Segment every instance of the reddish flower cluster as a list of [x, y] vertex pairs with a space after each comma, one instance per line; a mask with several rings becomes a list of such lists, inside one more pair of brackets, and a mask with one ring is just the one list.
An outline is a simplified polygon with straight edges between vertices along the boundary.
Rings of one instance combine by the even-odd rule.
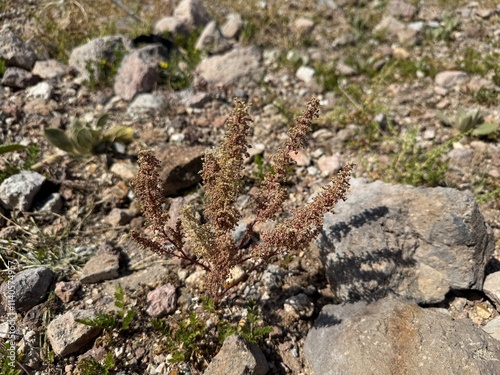
[[[230, 289], [245, 279], [250, 272], [268, 263], [274, 256], [291, 250], [302, 249], [319, 233], [325, 212], [331, 212], [338, 201], [346, 199], [352, 165], [348, 165], [334, 177], [329, 185], [309, 204], [294, 211], [292, 215], [268, 231], [261, 233], [261, 241], [251, 245], [249, 251], [243, 252], [243, 246], [251, 235], [255, 224], [276, 218], [281, 211], [286, 197], [286, 191], [283, 187], [287, 177], [287, 167], [294, 163], [289, 154], [301, 149], [314, 120], [318, 115], [319, 101], [313, 97], [309, 102], [306, 110], [289, 131], [287, 140], [271, 159], [272, 169], [264, 177], [254, 202], [256, 218], [248, 227], [240, 243], [234, 243], [231, 233], [241, 217], [235, 203], [242, 189], [244, 159], [247, 155], [248, 144], [246, 140], [251, 120], [248, 114], [248, 106], [237, 100], [231, 115], [226, 122], [226, 136], [222, 145], [206, 153], [202, 173], [206, 199], [204, 211], [205, 223], [199, 224], [191, 207], [184, 209], [182, 218], [173, 229], [166, 225], [169, 219], [165, 198], [161, 194], [158, 171], [159, 163], [151, 152], [141, 152], [139, 156], [140, 169], [134, 181], [136, 193], [142, 204], [144, 214], [154, 234], [151, 239], [136, 231], [132, 233], [132, 238], [142, 247], [160, 254], [180, 257], [198, 265], [207, 271], [206, 291], [218, 301]], [[245, 274], [238, 279], [227, 281], [232, 268], [251, 260]]]

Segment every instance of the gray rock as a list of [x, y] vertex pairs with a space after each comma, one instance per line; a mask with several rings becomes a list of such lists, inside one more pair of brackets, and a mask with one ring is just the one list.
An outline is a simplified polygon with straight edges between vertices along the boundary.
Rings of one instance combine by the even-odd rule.
[[169, 16], [161, 19], [155, 24], [154, 31], [155, 35], [160, 35], [165, 33], [169, 33], [170, 35], [183, 34], [189, 34], [188, 30], [186, 30], [183, 22], [174, 17]]
[[399, 17], [404, 19], [411, 20], [417, 13], [418, 9], [413, 5], [400, 0], [393, 0], [389, 3], [388, 7], [390, 14], [395, 17]]
[[373, 30], [374, 33], [383, 33], [390, 39], [397, 38], [400, 33], [404, 31], [406, 27], [405, 24], [399, 21], [395, 18], [391, 16], [385, 16], [380, 22], [380, 23], [375, 26]]
[[152, 291], [148, 293], [147, 298], [147, 306], [146, 311], [149, 315], [153, 317], [160, 318], [172, 313], [176, 310], [177, 303], [176, 288], [171, 284], [167, 284], [162, 286], [161, 286]]
[[131, 49], [131, 41], [124, 37], [119, 35], [115, 35], [113, 36], [107, 36], [94, 39], [83, 45], [72, 50], [68, 63], [70, 67], [72, 67], [78, 71], [83, 79], [87, 79], [90, 77], [88, 64], [92, 65], [95, 62], [99, 62], [103, 60], [110, 61], [114, 61], [119, 54]]
[[260, 51], [255, 47], [244, 47], [240, 48], [236, 48], [227, 53], [220, 55], [208, 57], [201, 61], [196, 70], [200, 77], [208, 83], [218, 85], [229, 84], [236, 81], [239, 78], [252, 74], [258, 69], [261, 57]]
[[296, 73], [296, 77], [300, 80], [306, 83], [308, 83], [312, 81], [314, 77], [315, 73], [315, 71], [313, 68], [305, 66], [301, 66], [297, 71]]
[[241, 375], [245, 375], [249, 374], [256, 375], [264, 375], [270, 370], [265, 356], [257, 345], [248, 343], [242, 338], [236, 335], [232, 335], [225, 340], [218, 354], [213, 359], [205, 371], [203, 375], [218, 375], [222, 374]]
[[424, 309], [413, 303], [391, 297], [380, 300], [373, 304], [362, 302], [351, 304], [325, 306], [315, 323], [315, 327], [309, 331], [305, 342], [304, 351], [316, 374], [329, 375], [357, 374], [376, 375], [402, 374], [409, 375], [451, 375], [460, 374], [475, 375], [500, 373], [500, 343], [491, 337], [484, 331], [465, 320], [454, 320], [448, 315], [432, 309]]
[[112, 173], [122, 179], [126, 181], [128, 181], [132, 180], [135, 176], [137, 172], [137, 165], [130, 162], [130, 161], [127, 161], [123, 162], [116, 162], [111, 166], [110, 171]]
[[230, 13], [227, 17], [225, 23], [221, 27], [221, 34], [226, 38], [230, 39], [239, 37], [238, 35], [243, 27], [243, 21], [240, 15], [236, 13]]
[[21, 172], [6, 179], [0, 184], [0, 204], [7, 209], [16, 209], [22, 211], [26, 211], [31, 208], [34, 198], [41, 188], [45, 180], [44, 176], [36, 172], [28, 171], [21, 171]]
[[309, 318], [313, 315], [314, 311], [314, 305], [309, 299], [307, 295], [303, 293], [298, 294], [293, 296], [286, 299], [284, 303], [284, 310], [289, 314], [295, 317], [300, 318]]
[[131, 116], [135, 116], [143, 114], [150, 113], [160, 112], [166, 108], [166, 104], [165, 99], [161, 96], [156, 95], [152, 94], [138, 94], [130, 104], [127, 110], [127, 114]]
[[161, 166], [160, 177], [162, 181], [162, 188], [164, 196], [171, 196], [176, 194], [183, 189], [194, 186], [201, 181], [201, 177], [199, 173], [202, 167], [202, 158], [206, 149], [204, 146], [187, 147], [183, 146], [172, 146], [158, 151], [158, 156]]
[[31, 87], [26, 91], [28, 99], [29, 98], [41, 98], [45, 100], [49, 100], [52, 94], [52, 86], [47, 82], [43, 81]]
[[36, 56], [35, 52], [20, 39], [13, 31], [8, 28], [3, 28], [0, 32], [0, 59], [5, 61], [6, 67], [17, 67], [26, 70], [31, 70], [34, 64], [35, 64]]
[[291, 30], [298, 34], [300, 36], [305, 36], [312, 32], [312, 31], [314, 27], [314, 22], [312, 19], [308, 18], [301, 17], [293, 21], [290, 26]]
[[201, 92], [189, 96], [182, 101], [183, 105], [189, 108], [202, 108], [208, 103], [213, 100], [212, 99], [212, 95], [208, 93], [206, 93]]
[[498, 315], [497, 317], [488, 322], [486, 325], [482, 326], [483, 330], [489, 334], [495, 339], [500, 341], [500, 318]]
[[379, 181], [368, 183], [362, 179], [352, 179], [352, 186], [347, 195], [347, 201], [338, 203], [335, 214], [326, 214], [323, 229], [319, 242], [322, 261], [325, 267], [327, 278], [335, 294], [340, 300], [375, 299], [389, 291], [422, 303], [435, 303], [443, 300], [446, 293], [452, 289], [482, 289], [485, 266], [492, 256], [494, 248], [493, 234], [487, 228], [472, 194], [449, 188], [417, 188], [401, 185], [391, 185]]
[[499, 272], [495, 272], [486, 276], [483, 286], [483, 290], [486, 295], [493, 302], [497, 308], [500, 308], [500, 270]]
[[438, 73], [435, 77], [435, 85], [445, 88], [450, 88], [465, 83], [468, 79], [467, 73], [460, 71], [446, 71]]
[[101, 328], [90, 326], [76, 322], [76, 319], [92, 319], [95, 314], [93, 311], [87, 310], [72, 310], [56, 318], [48, 325], [46, 333], [53, 350], [56, 355], [63, 357], [78, 351], [101, 333], [102, 329]]
[[175, 9], [173, 14], [174, 18], [182, 22], [187, 30], [191, 31], [198, 27], [205, 26], [209, 22], [210, 18], [209, 14], [200, 0], [182, 0]]
[[127, 224], [132, 220], [133, 216], [130, 212], [130, 211], [126, 209], [114, 208], [108, 215], [105, 219], [106, 222], [113, 227], [121, 226]]
[[210, 21], [205, 27], [199, 37], [195, 45], [195, 49], [209, 53], [214, 54], [223, 52], [229, 49], [231, 45], [228, 41], [223, 38], [219, 30], [215, 21]]
[[36, 61], [32, 71], [33, 75], [37, 75], [43, 79], [48, 79], [61, 77], [66, 75], [71, 72], [71, 68], [68, 66], [56, 60], [42, 60], [40, 61]]
[[7, 282], [3, 283], [0, 287], [0, 293], [3, 298], [4, 304], [7, 307], [9, 299], [13, 303], [17, 312], [25, 312], [46, 300], [49, 290], [54, 278], [54, 274], [50, 269], [43, 267], [22, 270]]
[[280, 290], [283, 285], [283, 279], [286, 273], [283, 269], [276, 265], [270, 264], [264, 272], [261, 278], [261, 281], [266, 289], [269, 291], [275, 291]]
[[23, 89], [33, 85], [40, 81], [39, 77], [34, 75], [30, 72], [21, 68], [13, 67], [8, 67], [5, 71], [1, 81], [1, 85], [14, 88], [15, 89]]
[[112, 250], [105, 244], [94, 256], [90, 258], [83, 268], [80, 280], [81, 284], [91, 284], [106, 280], [114, 279], [119, 276], [119, 264], [120, 256], [119, 252]]
[[152, 91], [160, 81], [160, 76], [158, 70], [160, 62], [168, 60], [169, 51], [164, 46], [156, 44], [143, 47], [128, 54], [122, 61], [115, 78], [114, 89], [116, 94], [125, 100], [129, 101], [137, 94]]
[[60, 193], [52, 193], [45, 199], [35, 204], [35, 208], [37, 211], [58, 213], [62, 211], [63, 207], [63, 201], [62, 197]]

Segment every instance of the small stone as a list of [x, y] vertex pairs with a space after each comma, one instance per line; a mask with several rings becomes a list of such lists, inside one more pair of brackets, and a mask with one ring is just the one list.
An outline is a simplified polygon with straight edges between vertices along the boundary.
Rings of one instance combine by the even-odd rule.
[[47, 100], [49, 100], [52, 94], [52, 89], [51, 85], [47, 82], [43, 81], [28, 89], [27, 92], [27, 97], [30, 98], [41, 98]]
[[270, 291], [275, 291], [280, 290], [283, 285], [283, 278], [285, 275], [285, 271], [281, 268], [275, 265], [270, 264], [264, 272], [261, 278], [261, 281], [266, 289]]
[[240, 32], [243, 26], [243, 22], [241, 17], [239, 14], [235, 13], [231, 13], [226, 17], [226, 22], [222, 25], [221, 29], [221, 33], [224, 37], [229, 39], [236, 38]]
[[468, 79], [467, 73], [460, 71], [445, 71], [437, 74], [435, 78], [435, 84], [442, 87], [446, 88], [450, 88], [465, 83]]
[[147, 298], [147, 305], [146, 312], [151, 316], [156, 318], [160, 318], [172, 313], [176, 310], [176, 288], [171, 284], [166, 284], [148, 293]]
[[35, 208], [37, 211], [44, 212], [48, 212], [59, 213], [62, 211], [64, 202], [60, 193], [52, 193], [45, 199], [35, 204]]
[[476, 313], [480, 318], [485, 319], [489, 319], [491, 316], [491, 310], [490, 312], [491, 305], [488, 303], [482, 302], [484, 303], [479, 303], [475, 306], [476, 312]]
[[56, 284], [54, 292], [63, 302], [68, 303], [72, 300], [76, 292], [80, 289], [81, 285], [82, 284], [78, 281], [73, 281], [67, 282], [61, 281]]
[[490, 274], [486, 276], [483, 286], [483, 291], [486, 295], [495, 305], [497, 309], [500, 308], [500, 271], [496, 272]]
[[105, 251], [99, 251], [97, 254], [90, 258], [83, 268], [80, 280], [81, 284], [91, 284], [106, 280], [110, 280], [119, 276], [118, 269], [119, 271], [119, 260], [120, 258], [119, 253], [113, 253]]
[[314, 305], [309, 299], [306, 294], [300, 293], [296, 295], [289, 298], [285, 300], [284, 307], [284, 311], [296, 317], [303, 318], [309, 318], [313, 315], [314, 311]]
[[14, 67], [8, 67], [5, 71], [2, 78], [1, 83], [4, 86], [10, 87], [16, 89], [23, 89], [33, 85], [40, 81], [39, 77], [34, 75], [30, 72], [20, 68]]
[[6, 66], [11, 67], [18, 67], [27, 70], [31, 70], [36, 60], [36, 54], [30, 47], [26, 45], [24, 41], [16, 35], [13, 31], [6, 27], [0, 30], [0, 59], [5, 61]]
[[113, 227], [122, 226], [127, 224], [132, 220], [133, 216], [127, 209], [114, 208], [108, 215], [105, 220], [107, 223]]
[[32, 70], [32, 74], [36, 75], [44, 79], [48, 79], [61, 77], [66, 75], [71, 72], [71, 68], [68, 66], [56, 60], [43, 60], [39, 61], [36, 61], [34, 66]]
[[314, 26], [314, 21], [308, 18], [302, 18], [304, 17], [294, 20], [290, 26], [291, 30], [298, 34], [300, 36], [304, 36], [308, 34], [313, 30]]
[[138, 94], [134, 99], [129, 106], [127, 110], [127, 115], [134, 116], [154, 112], [160, 112], [166, 107], [166, 103], [163, 97], [157, 95], [151, 94]]
[[337, 62], [335, 69], [339, 75], [352, 76], [357, 74], [358, 73], [356, 69], [346, 64], [344, 61], [341, 60]]
[[314, 77], [315, 73], [315, 71], [313, 68], [305, 66], [301, 66], [297, 71], [296, 73], [296, 77], [300, 80], [306, 83], [308, 83], [312, 81]]
[[392, 16], [399, 17], [405, 19], [411, 19], [415, 16], [417, 12], [417, 8], [413, 5], [412, 5], [400, 0], [392, 0], [389, 4], [388, 9], [389, 7], [389, 11]]
[[332, 156], [323, 156], [318, 159], [318, 166], [321, 172], [324, 177], [328, 176], [332, 176], [336, 174], [340, 169], [342, 166], [341, 160], [339, 156], [335, 155], [330, 155]]
[[36, 172], [28, 171], [21, 171], [21, 172], [6, 179], [0, 184], [0, 205], [7, 209], [16, 209], [22, 211], [26, 211], [31, 208], [34, 197], [40, 190], [45, 180], [44, 176]]
[[290, 152], [289, 155], [292, 160], [299, 166], [306, 166], [310, 165], [311, 161], [311, 159], [309, 155], [303, 150], [299, 150], [298, 152]]
[[0, 287], [0, 295], [3, 299], [4, 306], [8, 305], [9, 299], [14, 305], [17, 312], [25, 312], [46, 300], [49, 290], [54, 278], [54, 273], [49, 269], [45, 267], [38, 267], [21, 271], [14, 276], [8, 283], [3, 283]]
[[263, 353], [257, 345], [248, 343], [242, 338], [236, 335], [232, 335], [225, 340], [218, 354], [214, 357], [209, 365], [205, 370], [204, 375], [216, 375], [220, 374], [243, 375], [247, 374], [258, 375], [265, 375], [269, 370], [269, 366]]
[[135, 176], [137, 173], [137, 166], [128, 161], [126, 162], [116, 162], [111, 166], [110, 171], [117, 176], [123, 180], [127, 181], [131, 181]]
[[46, 333], [53, 350], [56, 355], [63, 357], [78, 351], [94, 338], [99, 335], [102, 329], [97, 327], [91, 326], [76, 322], [77, 319], [92, 319], [95, 315], [94, 311], [86, 310], [72, 310], [52, 320], [48, 326]]
[[500, 317], [496, 317], [490, 321], [485, 325], [482, 328], [494, 338], [500, 341]]

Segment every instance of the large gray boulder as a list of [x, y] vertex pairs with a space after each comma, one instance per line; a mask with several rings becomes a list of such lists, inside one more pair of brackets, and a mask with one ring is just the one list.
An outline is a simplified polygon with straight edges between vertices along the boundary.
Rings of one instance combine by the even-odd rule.
[[36, 55], [33, 49], [24, 43], [24, 41], [16, 35], [13, 31], [8, 28], [3, 28], [0, 32], [0, 59], [5, 61], [6, 67], [14, 67], [21, 68], [25, 70], [31, 70], [36, 60]]
[[90, 75], [90, 70], [95, 70], [97, 64], [101, 63], [103, 59], [108, 62], [113, 63], [119, 58], [132, 48], [132, 44], [130, 40], [120, 35], [111, 35], [113, 36], [108, 36], [96, 38], [72, 50], [68, 63], [70, 67], [76, 69], [84, 79], [89, 79]]
[[482, 289], [485, 266], [492, 256], [494, 249], [493, 235], [488, 229], [471, 193], [449, 188], [417, 188], [409, 186], [387, 184], [380, 181], [369, 183], [362, 179], [354, 179], [346, 201], [338, 204], [335, 214], [326, 214], [322, 234], [319, 238], [320, 253], [325, 267], [327, 278], [337, 298], [342, 301], [379, 298], [389, 291], [421, 303], [436, 303], [441, 301], [451, 289]]
[[316, 375], [390, 375], [394, 374], [415, 375], [465, 375], [500, 374], [500, 342], [467, 320], [454, 320], [445, 312], [435, 309], [424, 309], [414, 303], [392, 297], [388, 297], [371, 304], [361, 301], [350, 304], [325, 306], [306, 339], [304, 349], [305, 353]]

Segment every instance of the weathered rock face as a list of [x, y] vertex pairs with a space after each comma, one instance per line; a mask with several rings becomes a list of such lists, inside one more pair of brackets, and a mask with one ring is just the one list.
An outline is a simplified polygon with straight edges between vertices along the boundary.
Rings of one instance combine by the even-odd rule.
[[424, 309], [415, 304], [392, 297], [388, 297], [371, 304], [361, 301], [351, 304], [325, 306], [316, 321], [315, 326], [308, 334], [305, 344], [305, 352], [316, 374], [329, 375], [344, 375], [348, 374], [381, 375], [398, 374], [413, 375], [496, 374], [500, 373], [500, 343], [484, 331], [465, 320], [455, 321], [447, 314], [434, 309]]
[[131, 41], [122, 36], [117, 35], [115, 36], [107, 36], [94, 39], [87, 43], [72, 50], [69, 60], [69, 66], [77, 70], [81, 76], [88, 80], [89, 76], [89, 67], [92, 67], [93, 62], [99, 62], [102, 60], [113, 61], [118, 53], [122, 51], [130, 50], [132, 46]]
[[161, 61], [168, 60], [169, 51], [164, 47], [160, 45], [152, 45], [144, 47], [132, 52], [125, 57], [122, 62], [115, 78], [114, 90], [116, 94], [126, 100], [131, 100], [137, 93], [146, 92], [150, 92], [159, 82], [158, 66]]
[[322, 259], [325, 266], [327, 277], [334, 292], [341, 301], [365, 299], [376, 299], [389, 291], [414, 300], [419, 303], [435, 303], [443, 300], [447, 292], [452, 289], [482, 289], [485, 266], [492, 256], [494, 248], [493, 236], [486, 226], [472, 194], [448, 188], [417, 188], [400, 185], [395, 186], [379, 182], [367, 183], [361, 179], [353, 179], [347, 201], [339, 204], [334, 215], [326, 215], [322, 234], [319, 240]]
[[217, 355], [213, 359], [203, 374], [207, 375], [224, 374], [242, 375], [246, 374], [263, 375], [267, 373], [269, 369], [265, 356], [257, 345], [248, 343], [242, 338], [236, 335], [232, 335], [225, 340], [222, 347]]

